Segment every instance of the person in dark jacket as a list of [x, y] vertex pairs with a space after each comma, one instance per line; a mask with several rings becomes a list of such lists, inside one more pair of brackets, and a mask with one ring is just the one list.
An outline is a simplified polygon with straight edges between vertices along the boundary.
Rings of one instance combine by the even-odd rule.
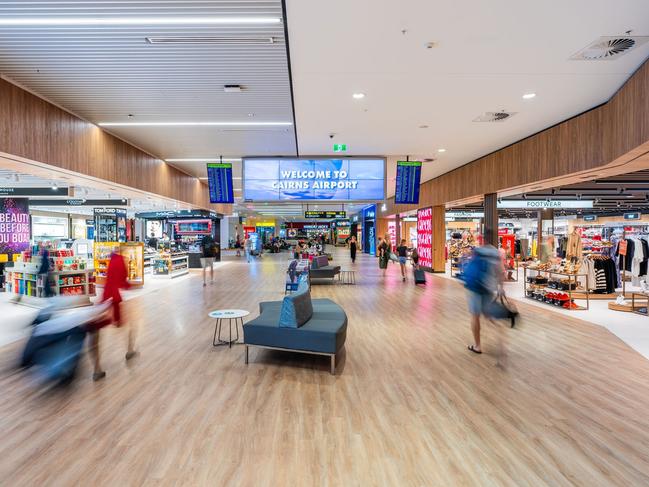
[[213, 267], [215, 259], [217, 252], [217, 245], [211, 235], [205, 235], [202, 240], [201, 243], [202, 254], [201, 263], [203, 270], [203, 286], [206, 286], [206, 269], [209, 265], [210, 271], [210, 280], [212, 284], [214, 280], [214, 272]]
[[355, 236], [351, 236], [349, 243], [350, 255], [352, 263], [355, 263], [357, 248], [356, 238]]

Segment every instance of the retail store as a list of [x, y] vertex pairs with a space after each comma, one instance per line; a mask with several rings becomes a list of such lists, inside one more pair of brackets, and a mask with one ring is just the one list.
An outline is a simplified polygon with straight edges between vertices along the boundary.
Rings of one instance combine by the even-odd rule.
[[[537, 302], [560, 308], [595, 313], [601, 312], [603, 306], [610, 311], [647, 314], [647, 270], [649, 259], [649, 203], [646, 197], [647, 170], [633, 173], [513, 196], [498, 198], [498, 244], [506, 271], [506, 280], [516, 284], [522, 296]], [[484, 226], [484, 209], [479, 205], [449, 209], [446, 220], [447, 230], [448, 273], [455, 277], [461, 275], [462, 264], [470, 255], [473, 248], [481, 243]]]

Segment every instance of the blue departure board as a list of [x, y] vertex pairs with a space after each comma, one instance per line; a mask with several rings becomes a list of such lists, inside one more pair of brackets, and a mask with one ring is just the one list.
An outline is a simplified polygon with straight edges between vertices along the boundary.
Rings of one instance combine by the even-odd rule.
[[422, 163], [419, 161], [397, 161], [397, 168], [396, 181], [395, 204], [418, 204], [419, 200], [421, 169]]
[[231, 163], [208, 163], [207, 168], [208, 182], [210, 198], [210, 203], [234, 203], [232, 165]]

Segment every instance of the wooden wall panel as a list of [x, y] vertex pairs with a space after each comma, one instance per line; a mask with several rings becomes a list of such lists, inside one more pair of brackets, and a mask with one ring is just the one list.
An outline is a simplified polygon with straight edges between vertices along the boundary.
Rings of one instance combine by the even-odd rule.
[[[481, 199], [483, 194], [509, 191], [518, 187], [605, 167], [614, 162], [629, 161], [638, 156], [641, 146], [649, 143], [649, 61], [643, 65], [607, 103], [447, 173], [422, 184], [419, 205], [395, 205], [392, 199], [388, 201], [387, 215], [413, 210], [419, 207], [440, 205], [461, 200]], [[649, 158], [644, 158], [633, 168], [649, 167]]]
[[97, 127], [0, 78], [0, 151], [23, 158], [53, 166], [188, 203], [196, 207], [207, 208], [223, 213], [230, 213], [230, 205], [210, 205], [208, 187], [193, 178]]
[[432, 207], [432, 219], [431, 223], [432, 245], [432, 272], [446, 272], [446, 234], [445, 207], [442, 205]]

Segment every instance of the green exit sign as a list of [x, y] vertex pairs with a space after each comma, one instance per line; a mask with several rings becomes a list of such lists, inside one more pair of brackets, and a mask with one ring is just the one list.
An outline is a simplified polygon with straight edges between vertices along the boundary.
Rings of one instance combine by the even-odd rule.
[[334, 144], [333, 147], [334, 152], [346, 152], [347, 150], [347, 145], [345, 144]]

